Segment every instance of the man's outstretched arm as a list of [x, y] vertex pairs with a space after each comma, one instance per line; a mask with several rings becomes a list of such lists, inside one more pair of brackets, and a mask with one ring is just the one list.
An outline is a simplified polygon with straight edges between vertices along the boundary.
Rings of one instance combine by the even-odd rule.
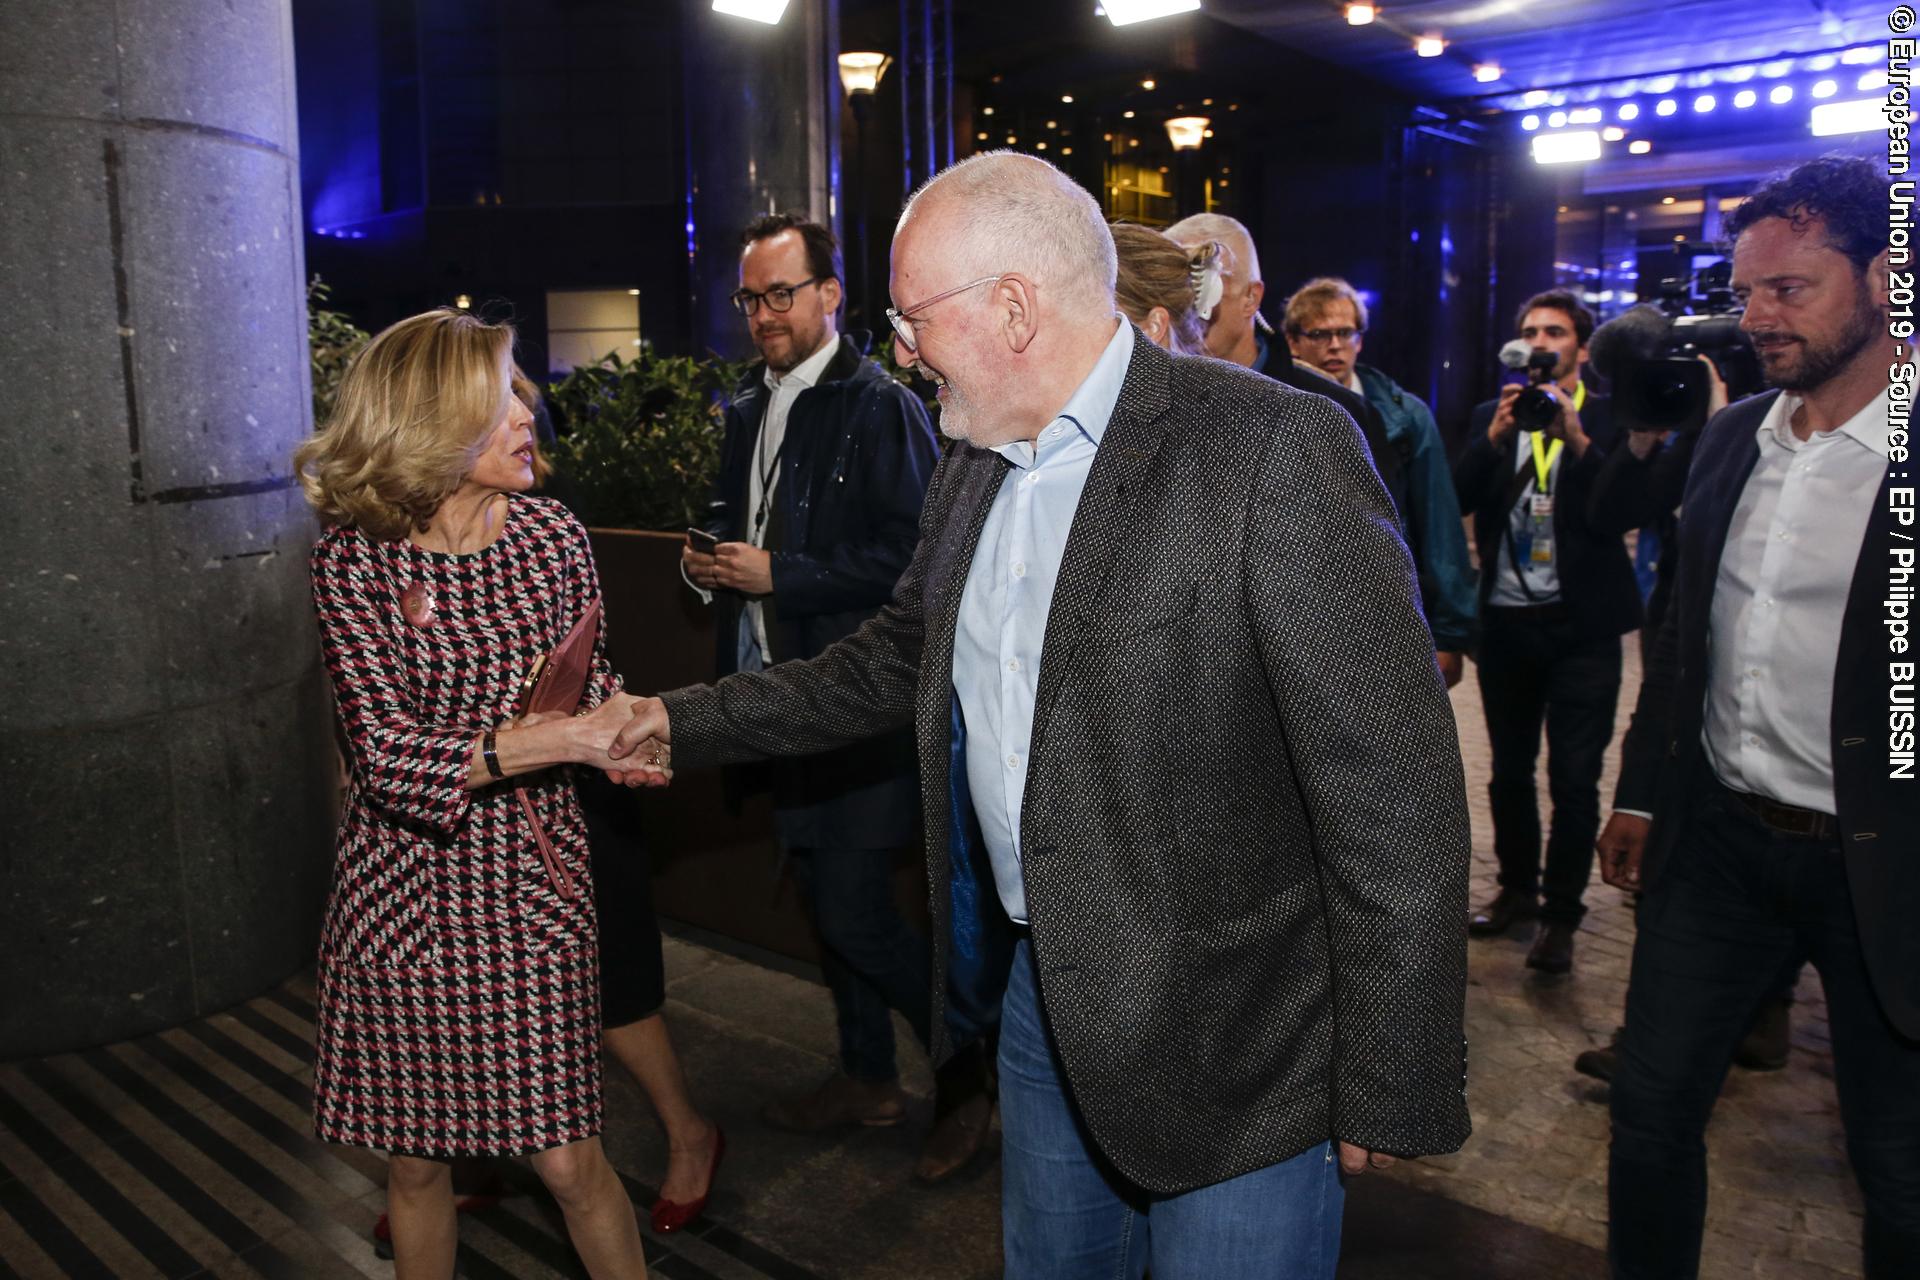
[[624, 758], [651, 737], [672, 745], [674, 767], [721, 764], [826, 751], [911, 724], [924, 635], [923, 594], [929, 530], [936, 526], [937, 495], [947, 464], [943, 461], [935, 473], [922, 514], [920, 541], [887, 606], [857, 630], [810, 660], [783, 663], [765, 671], [736, 673], [713, 685], [691, 686], [642, 700], [612, 749], [616, 758]]

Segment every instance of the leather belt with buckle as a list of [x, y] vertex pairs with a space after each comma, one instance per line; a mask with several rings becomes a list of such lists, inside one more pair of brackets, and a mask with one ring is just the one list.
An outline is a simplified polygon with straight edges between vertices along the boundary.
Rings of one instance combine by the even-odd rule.
[[1770, 829], [1781, 834], [1827, 840], [1838, 839], [1838, 825], [1834, 815], [1784, 804], [1755, 795], [1727, 788], [1728, 792]]

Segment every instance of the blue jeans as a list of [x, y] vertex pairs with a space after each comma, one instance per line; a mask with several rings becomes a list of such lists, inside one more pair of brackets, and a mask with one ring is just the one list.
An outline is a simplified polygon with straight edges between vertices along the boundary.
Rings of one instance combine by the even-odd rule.
[[1184, 1194], [1158, 1196], [1130, 1186], [1094, 1148], [1068, 1096], [1033, 972], [1030, 942], [1018, 943], [1004, 1003], [999, 1058], [1003, 1143], [1003, 1217], [1006, 1280], [1137, 1280], [1150, 1268], [1154, 1280], [1219, 1280], [1223, 1278], [1332, 1278], [1338, 1258], [1344, 1194], [1332, 1145], [1324, 1142], [1289, 1160]]
[[931, 1014], [931, 957], [927, 941], [906, 922], [893, 902], [890, 850], [791, 848], [793, 870], [820, 937], [822, 972], [835, 1004], [842, 1067], [848, 1075], [870, 1083], [897, 1079], [892, 1009], [901, 1012], [923, 1045], [929, 1042]]
[[[902, 917], [894, 903], [891, 877], [893, 853], [890, 849], [786, 846], [797, 884], [820, 937], [822, 974], [834, 1002], [842, 1068], [850, 1077], [872, 1083], [897, 1079], [894, 1033], [890, 1010], [900, 1011], [924, 1046], [931, 1041], [931, 957], [928, 942]], [[739, 638], [739, 668], [746, 672], [766, 669], [763, 658], [743, 610]]]

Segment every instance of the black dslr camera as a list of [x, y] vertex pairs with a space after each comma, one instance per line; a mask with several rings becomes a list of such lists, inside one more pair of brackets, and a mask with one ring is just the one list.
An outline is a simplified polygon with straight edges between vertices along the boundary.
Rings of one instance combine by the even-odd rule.
[[1710, 392], [1708, 372], [1697, 357], [1708, 356], [1727, 385], [1729, 403], [1759, 390], [1762, 382], [1753, 348], [1740, 326], [1743, 310], [1729, 288], [1731, 265], [1723, 260], [1688, 277], [1662, 279], [1652, 304], [1641, 304], [1596, 329], [1590, 345], [1591, 365], [1611, 384], [1614, 421], [1628, 431], [1693, 432], [1705, 425]]
[[1558, 356], [1551, 350], [1534, 350], [1523, 340], [1517, 339], [1508, 343], [1499, 354], [1501, 365], [1516, 372], [1525, 371], [1529, 385], [1519, 393], [1512, 404], [1512, 414], [1517, 427], [1528, 432], [1543, 432], [1559, 419], [1560, 405], [1545, 388], [1558, 362]]

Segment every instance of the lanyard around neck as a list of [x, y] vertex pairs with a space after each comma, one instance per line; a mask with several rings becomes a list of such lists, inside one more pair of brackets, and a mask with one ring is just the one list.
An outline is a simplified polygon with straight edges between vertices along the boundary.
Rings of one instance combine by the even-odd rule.
[[[1564, 442], [1556, 438], [1549, 447], [1543, 448], [1542, 444], [1543, 432], [1530, 432], [1530, 438], [1536, 477], [1536, 491], [1544, 496], [1549, 490], [1552, 469], [1561, 456]], [[1572, 399], [1574, 412], [1579, 413], [1583, 407], [1586, 397], [1586, 389], [1583, 381], [1578, 381]]]

